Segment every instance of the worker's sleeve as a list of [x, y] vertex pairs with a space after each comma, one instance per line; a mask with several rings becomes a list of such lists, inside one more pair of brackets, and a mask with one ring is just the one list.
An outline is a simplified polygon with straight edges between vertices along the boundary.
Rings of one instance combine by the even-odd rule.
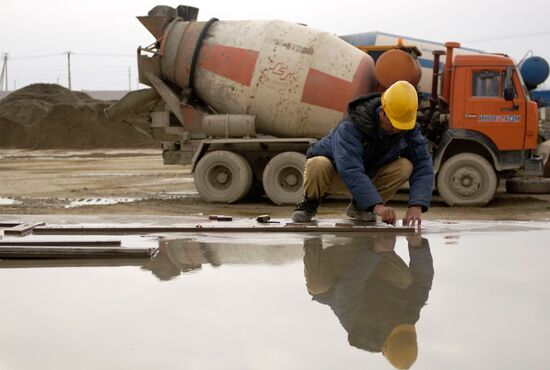
[[428, 211], [433, 190], [434, 176], [432, 157], [429, 151], [427, 139], [422, 136], [419, 129], [417, 127], [410, 141], [408, 150], [405, 157], [411, 161], [413, 165], [413, 171], [409, 179], [409, 185], [410, 185], [408, 206], [421, 206], [423, 212]]
[[413, 276], [413, 283], [410, 289], [411, 297], [418, 307], [418, 311], [423, 306], [428, 299], [429, 293], [431, 289], [434, 275], [433, 261], [428, 240], [422, 237], [421, 246], [412, 247], [409, 243], [409, 258], [410, 256], [409, 269]]
[[384, 202], [366, 173], [363, 155], [364, 151], [361, 133], [352, 122], [347, 121], [343, 121], [336, 129], [332, 143], [333, 147], [332, 150], [335, 167], [339, 175], [351, 193], [359, 209], [366, 210], [375, 205]]

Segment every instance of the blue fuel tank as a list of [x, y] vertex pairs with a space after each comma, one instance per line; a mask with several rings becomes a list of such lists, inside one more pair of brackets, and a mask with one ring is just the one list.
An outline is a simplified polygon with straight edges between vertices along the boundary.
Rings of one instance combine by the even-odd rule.
[[524, 62], [521, 63], [520, 70], [523, 79], [526, 85], [529, 90], [536, 88], [540, 84], [544, 82], [548, 77], [550, 72], [550, 68], [548, 62], [543, 58], [536, 56], [527, 58]]

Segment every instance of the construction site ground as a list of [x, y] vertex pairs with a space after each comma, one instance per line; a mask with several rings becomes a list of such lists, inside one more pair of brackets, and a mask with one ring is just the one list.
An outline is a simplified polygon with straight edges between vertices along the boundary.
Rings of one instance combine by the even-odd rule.
[[[246, 199], [235, 204], [213, 204], [202, 201], [195, 189], [190, 166], [167, 166], [163, 164], [160, 150], [145, 149], [123, 150], [35, 150], [5, 149], [0, 152], [0, 211], [4, 219], [8, 215], [57, 215], [105, 216], [122, 215], [179, 216], [206, 217], [212, 214], [221, 214], [236, 217], [254, 217], [260, 214], [269, 214], [275, 218], [288, 218], [293, 210], [293, 206], [276, 206], [265, 198]], [[507, 194], [502, 180], [495, 198], [489, 205], [482, 207], [447, 207], [436, 193], [434, 194], [431, 210], [424, 215], [425, 220], [489, 220], [550, 221], [550, 194], [536, 195]], [[323, 218], [345, 218], [346, 199], [327, 199], [323, 204], [318, 215]], [[397, 209], [398, 217], [403, 217], [406, 208], [407, 190], [398, 193], [391, 205]]]

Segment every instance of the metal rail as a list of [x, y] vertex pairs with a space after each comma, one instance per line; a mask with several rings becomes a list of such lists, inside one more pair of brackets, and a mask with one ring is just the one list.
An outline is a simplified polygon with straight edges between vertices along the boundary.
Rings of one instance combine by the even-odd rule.
[[319, 226], [311, 225], [261, 226], [204, 226], [199, 224], [195, 226], [175, 227], [157, 226], [135, 227], [61, 227], [52, 226], [40, 227], [35, 227], [32, 232], [36, 235], [118, 235], [141, 234], [172, 233], [379, 233], [410, 234], [415, 232], [415, 227], [395, 227], [387, 226], [383, 227], [373, 226]]

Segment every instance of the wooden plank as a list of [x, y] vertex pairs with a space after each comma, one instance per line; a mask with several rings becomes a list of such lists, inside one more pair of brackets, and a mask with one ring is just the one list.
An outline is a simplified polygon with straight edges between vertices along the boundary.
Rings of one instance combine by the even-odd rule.
[[0, 246], [40, 246], [47, 247], [45, 246], [60, 247], [87, 247], [91, 248], [96, 247], [121, 247], [121, 240], [101, 241], [61, 241], [49, 240], [45, 241], [35, 240], [31, 241], [27, 240], [4, 240], [0, 242]]
[[42, 247], [38, 246], [28, 247], [22, 247], [18, 246], [12, 247], [0, 246], [0, 258], [99, 258], [122, 257], [150, 257], [157, 248], [141, 248], [97, 247]]
[[43, 226], [46, 224], [43, 222], [26, 222], [10, 228], [4, 230], [4, 235], [7, 236], [18, 236], [20, 237], [28, 235], [33, 233], [33, 229], [39, 226]]

